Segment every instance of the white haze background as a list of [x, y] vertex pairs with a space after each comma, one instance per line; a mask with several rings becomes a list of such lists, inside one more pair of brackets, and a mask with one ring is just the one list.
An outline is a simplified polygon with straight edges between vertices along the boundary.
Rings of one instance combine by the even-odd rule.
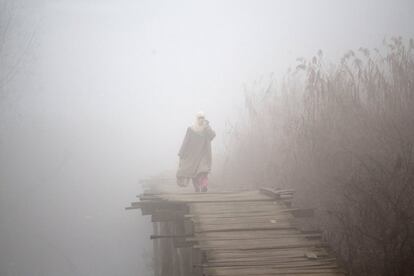
[[243, 105], [243, 85], [274, 75], [280, 79], [287, 68], [295, 65], [296, 57], [309, 57], [322, 49], [327, 60], [335, 60], [348, 49], [361, 47], [377, 47], [385, 36], [398, 35], [414, 38], [414, 1], [226, 1], [30, 0], [0, 0], [0, 114], [0, 276], [87, 275], [149, 275], [148, 267], [151, 250], [149, 221], [136, 211], [127, 212], [123, 210], [140, 190], [138, 179], [163, 171], [175, 169], [178, 149], [186, 127], [192, 123], [195, 112], [204, 110], [218, 135], [214, 143], [214, 153], [217, 157], [222, 149], [226, 122], [235, 119]]

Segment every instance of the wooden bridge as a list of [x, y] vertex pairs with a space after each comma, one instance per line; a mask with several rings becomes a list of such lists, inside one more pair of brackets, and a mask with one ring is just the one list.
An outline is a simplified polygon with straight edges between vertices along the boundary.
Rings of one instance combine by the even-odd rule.
[[294, 191], [262, 189], [253, 191], [200, 193], [182, 192], [168, 192], [150, 189], [139, 196], [140, 201], [131, 203], [126, 209], [141, 209], [142, 215], [151, 215], [155, 234], [151, 236], [154, 246], [154, 268], [155, 276], [238, 276], [304, 275], [345, 275], [329, 251], [327, 244], [322, 241], [321, 232], [301, 230], [298, 224], [298, 218], [312, 216], [312, 210], [295, 209], [290, 206]]

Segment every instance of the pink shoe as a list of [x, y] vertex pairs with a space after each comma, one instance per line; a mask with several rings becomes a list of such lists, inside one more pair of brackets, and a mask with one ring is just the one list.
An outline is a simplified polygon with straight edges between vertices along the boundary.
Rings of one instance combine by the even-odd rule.
[[201, 178], [199, 184], [200, 182], [199, 186], [201, 190], [201, 192], [207, 192], [208, 190], [208, 179], [207, 175], [205, 176], [204, 176]]

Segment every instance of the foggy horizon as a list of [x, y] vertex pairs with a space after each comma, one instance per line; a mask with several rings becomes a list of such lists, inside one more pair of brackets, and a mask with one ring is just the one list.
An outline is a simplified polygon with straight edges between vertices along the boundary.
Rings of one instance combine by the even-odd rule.
[[141, 190], [140, 179], [166, 172], [175, 173], [178, 160], [177, 154], [187, 127], [194, 123], [196, 112], [203, 110], [218, 136], [213, 143], [214, 167], [223, 154], [228, 124], [236, 124], [244, 109], [246, 87], [265, 84], [270, 79], [282, 81], [289, 67], [295, 69], [299, 57], [310, 59], [322, 49], [325, 62], [336, 64], [347, 51], [365, 47], [370, 49], [381, 48], [383, 39], [401, 36], [407, 40], [414, 37], [414, 1], [245, 1], [175, 1], [43, 0], [25, 1], [0, 0], [0, 275], [1, 276], [62, 275], [152, 275], [148, 267], [152, 244], [149, 238], [151, 227], [149, 219], [123, 209]]

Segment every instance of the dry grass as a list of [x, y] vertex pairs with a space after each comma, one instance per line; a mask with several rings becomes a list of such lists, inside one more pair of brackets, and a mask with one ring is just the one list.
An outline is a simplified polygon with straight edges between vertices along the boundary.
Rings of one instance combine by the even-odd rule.
[[269, 186], [294, 188], [298, 191], [297, 198], [298, 204], [317, 207], [320, 226], [325, 231], [325, 235], [351, 275], [411, 275], [414, 270], [414, 73], [413, 39], [405, 44], [402, 38], [395, 38], [384, 42], [384, 54], [377, 50], [360, 49], [346, 53], [338, 64], [330, 66], [325, 65], [321, 51], [309, 61], [300, 58], [297, 69], [287, 74], [281, 85], [276, 86], [272, 80], [269, 85], [255, 89], [246, 94], [246, 113], [239, 125], [231, 129], [228, 144], [228, 150], [220, 181], [241, 187]]

